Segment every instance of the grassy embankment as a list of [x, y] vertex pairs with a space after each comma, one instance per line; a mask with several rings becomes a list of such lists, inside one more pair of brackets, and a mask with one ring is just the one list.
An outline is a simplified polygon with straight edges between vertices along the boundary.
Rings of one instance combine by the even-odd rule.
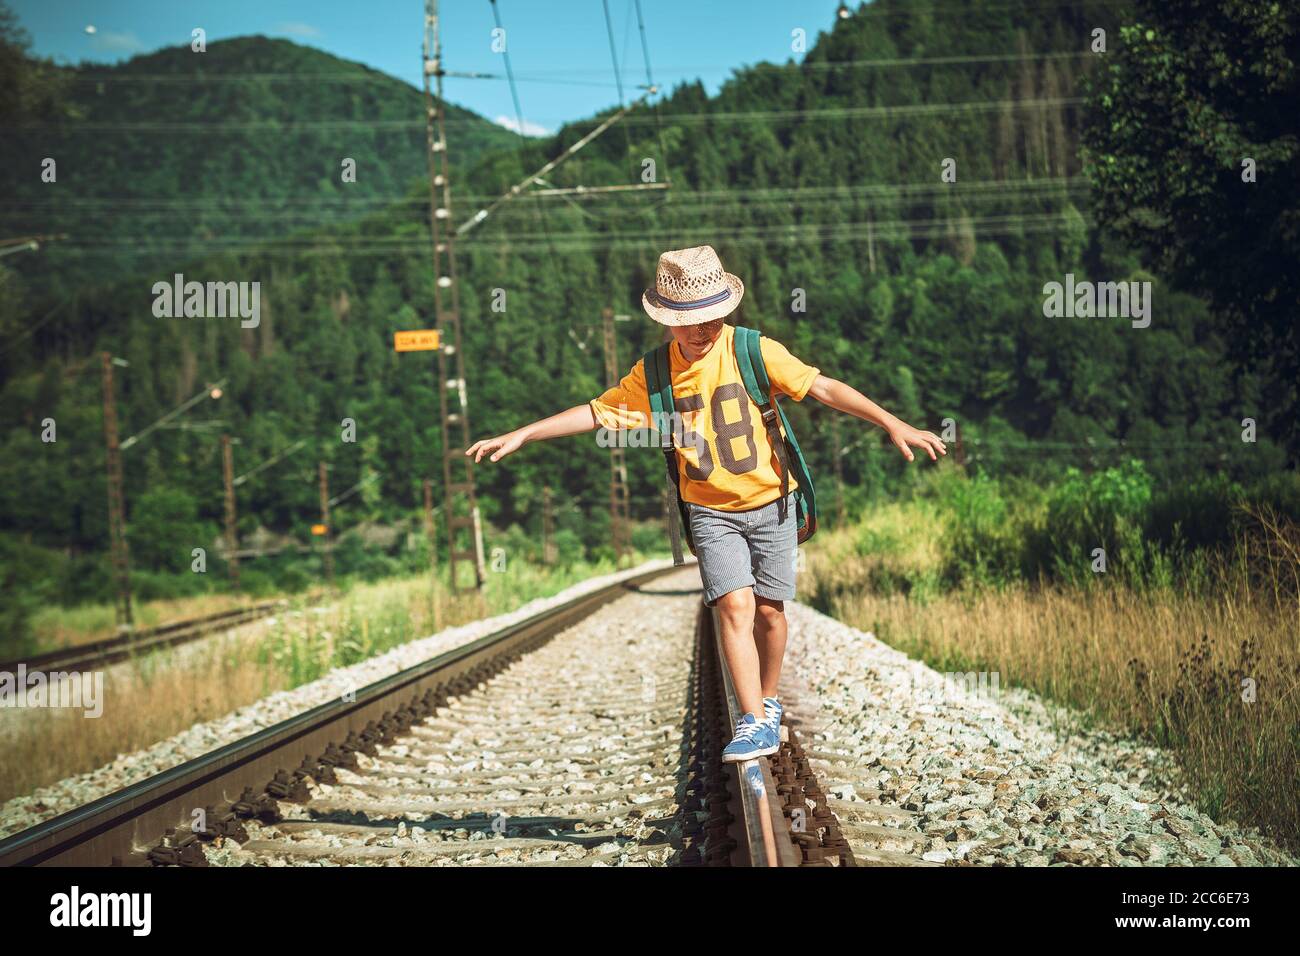
[[[338, 598], [311, 608], [301, 596], [291, 600], [292, 612], [232, 632], [114, 666], [105, 671], [103, 715], [89, 720], [77, 709], [0, 709], [0, 802], [68, 776], [98, 768], [119, 756], [158, 742], [194, 724], [225, 715], [277, 691], [301, 686], [337, 667], [355, 663], [441, 629], [512, 610], [536, 598], [550, 596], [579, 581], [614, 571], [610, 562], [578, 562], [550, 568], [512, 560], [503, 572], [489, 572], [483, 592], [450, 594], [444, 574], [435, 593], [429, 575], [412, 575], [371, 583], [342, 582]], [[48, 612], [45, 626], [57, 625], [64, 638], [80, 644], [98, 634], [113, 615], [111, 606]], [[146, 608], [140, 619], [186, 617], [221, 609], [209, 595], [186, 601]], [[647, 559], [636, 553], [633, 564]]]
[[[1218, 478], [1162, 493], [1153, 489], [1141, 466], [1133, 465], [1090, 476], [1072, 474], [1054, 486], [1003, 485], [943, 467], [908, 500], [864, 509], [854, 523], [819, 536], [810, 552], [800, 595], [817, 607], [946, 672], [997, 672], [1001, 686], [1020, 685], [1084, 712], [1088, 719], [1167, 747], [1173, 752], [1200, 807], [1213, 817], [1258, 825], [1293, 848], [1300, 846], [1300, 530], [1296, 522], [1300, 483], [1290, 474], [1245, 489]], [[1095, 571], [1098, 547], [1106, 551], [1106, 571]]]

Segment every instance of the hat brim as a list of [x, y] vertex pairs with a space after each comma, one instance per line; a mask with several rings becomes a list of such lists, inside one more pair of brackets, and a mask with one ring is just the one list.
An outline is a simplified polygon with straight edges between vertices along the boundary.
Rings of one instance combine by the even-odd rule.
[[731, 294], [721, 302], [693, 309], [676, 309], [659, 304], [658, 299], [651, 296], [656, 291], [652, 288], [643, 291], [642, 302], [644, 310], [655, 321], [666, 326], [687, 326], [700, 324], [724, 317], [732, 313], [739, 306], [744, 294], [744, 283], [735, 275], [724, 272], [724, 279]]

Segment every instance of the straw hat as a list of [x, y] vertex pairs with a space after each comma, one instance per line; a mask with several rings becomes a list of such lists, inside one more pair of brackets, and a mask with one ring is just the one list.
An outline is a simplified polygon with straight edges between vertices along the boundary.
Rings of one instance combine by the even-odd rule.
[[738, 277], [725, 271], [714, 249], [707, 244], [682, 250], [666, 251], [659, 257], [655, 286], [644, 291], [642, 299], [643, 307], [652, 319], [662, 324], [672, 326], [687, 326], [703, 323], [724, 317], [737, 309], [744, 294], [744, 285]]

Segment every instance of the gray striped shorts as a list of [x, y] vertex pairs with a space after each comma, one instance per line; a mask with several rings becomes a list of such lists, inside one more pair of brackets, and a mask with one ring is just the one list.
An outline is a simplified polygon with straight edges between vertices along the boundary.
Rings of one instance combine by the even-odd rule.
[[791, 600], [795, 597], [795, 566], [797, 555], [797, 518], [794, 492], [787, 497], [787, 513], [784, 521], [780, 520], [778, 500], [751, 510], [732, 512], [710, 509], [690, 502], [686, 503], [707, 604], [713, 605], [722, 595], [741, 588], [752, 587], [756, 596], [778, 601]]

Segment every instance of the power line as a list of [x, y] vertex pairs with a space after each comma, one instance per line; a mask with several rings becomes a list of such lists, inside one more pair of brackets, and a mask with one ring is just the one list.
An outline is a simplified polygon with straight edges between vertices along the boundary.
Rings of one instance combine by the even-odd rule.
[[268, 459], [250, 470], [232, 480], [232, 487], [241, 485], [254, 475], [259, 473], [277, 462], [301, 449], [306, 443], [307, 439], [300, 439], [281, 452]]
[[[946, 113], [979, 113], [1018, 109], [1033, 110], [1083, 105], [1085, 97], [1052, 97], [942, 103], [928, 103], [862, 107], [837, 107], [807, 110], [759, 110], [669, 114], [669, 122], [698, 125], [762, 118], [816, 120], [886, 118], [901, 116], [925, 116]], [[52, 132], [225, 132], [236, 130], [267, 133], [311, 130], [338, 131], [362, 128], [400, 131], [418, 129], [419, 121], [401, 120], [337, 120], [284, 123], [262, 121], [195, 123], [79, 123], [74, 125], [32, 124], [0, 128]], [[656, 121], [654, 116], [630, 114], [622, 122], [648, 126]], [[447, 125], [468, 123], [481, 124], [482, 119], [448, 120]]]
[[[620, 58], [622, 62], [627, 63], [627, 53], [631, 35], [631, 28], [633, 20], [633, 0], [628, 0], [625, 10], [625, 26], [622, 50]], [[649, 80], [646, 85], [653, 85]]]
[[[555, 158], [545, 163], [539, 170], [527, 176], [491, 203], [480, 210], [455, 230], [457, 235], [463, 234], [483, 221], [497, 208], [520, 194], [531, 183], [540, 182], [542, 177], [565, 162], [598, 137], [616, 122], [625, 117], [635, 103], [609, 116], [597, 127], [572, 144]], [[548, 244], [549, 246], [549, 229], [547, 229]]]
[[[865, 221], [782, 223], [770, 225], [757, 224], [722, 228], [706, 225], [698, 228], [723, 237], [736, 236], [759, 232], [774, 233], [798, 230], [866, 229], [870, 226], [880, 230], [893, 228], [915, 232], [916, 228], [936, 226], [944, 228], [962, 218], [970, 219], [972, 223], [999, 223], [1033, 219], [1066, 213], [1034, 212], [1030, 213], [1010, 213], [980, 217], [945, 216], [924, 218]], [[422, 244], [424, 240], [417, 240], [402, 236], [378, 238], [344, 237], [337, 240], [339, 253], [354, 248], [374, 247], [405, 248]], [[562, 241], [584, 241], [601, 242], [606, 240], [636, 238], [646, 231], [638, 229], [634, 232], [588, 231], [564, 233]], [[321, 248], [319, 240], [313, 239], [297, 245], [288, 242], [266, 244], [265, 250], [287, 250]], [[98, 243], [86, 242], [85, 247], [153, 243], [153, 239], [108, 239]], [[238, 243], [244, 240], [195, 240], [196, 248], [219, 248], [226, 243]], [[536, 240], [542, 238], [538, 233], [511, 233], [510, 238], [516, 241]], [[255, 248], [249, 251], [255, 253], [262, 250]], [[165, 236], [160, 242], [170, 242]]]
[[[1029, 214], [985, 217], [948, 217], [935, 219], [794, 224], [722, 230], [705, 224], [692, 227], [681, 227], [675, 232], [641, 230], [622, 233], [581, 233], [559, 237], [555, 254], [585, 254], [598, 250], [658, 248], [685, 235], [703, 241], [726, 242], [740, 245], [865, 240], [870, 237], [896, 240], [946, 238], [949, 228], [960, 223], [969, 224], [973, 231], [989, 236], [1034, 232], [1057, 231], [1075, 221], [1064, 214]], [[341, 258], [396, 255], [426, 248], [427, 242], [401, 238], [386, 240], [350, 240], [331, 247], [313, 246], [266, 246], [253, 249], [209, 248], [199, 244], [186, 248], [185, 255], [239, 251], [256, 256], [337, 256]], [[540, 234], [513, 234], [498, 241], [475, 239], [475, 248], [508, 251], [529, 240], [541, 240]], [[82, 253], [122, 255], [113, 241], [81, 248]], [[1079, 217], [1087, 228], [1094, 223], [1080, 212]], [[174, 243], [162, 243], [166, 250], [176, 252]]]
[[363, 488], [382, 478], [382, 473], [375, 472], [360, 481], [339, 495], [333, 497], [328, 500], [328, 506], [333, 507], [343, 501], [360, 491]]
[[[107, 82], [116, 83], [147, 82], [151, 85], [192, 83], [198, 85], [233, 83], [299, 82], [317, 85], [323, 83], [409, 85], [399, 78], [383, 74], [372, 76], [358, 76], [340, 73], [248, 73], [215, 75], [209, 74], [185, 74], [133, 73], [118, 75], [75, 74], [72, 81], [99, 84]], [[516, 78], [521, 81], [547, 85], [568, 85], [607, 88], [615, 86], [610, 82], [581, 80], [523, 74]], [[456, 73], [448, 71], [446, 76], [464, 79], [505, 79], [505, 77], [490, 73]], [[467, 107], [456, 107], [471, 112]], [[413, 93], [419, 91], [412, 86]]]
[[[222, 74], [130, 73], [76, 73], [71, 74], [71, 82], [97, 85], [106, 83], [191, 84], [201, 85], [282, 82], [357, 84], [409, 85], [405, 80], [386, 74], [359, 74], [340, 72], [303, 73], [261, 72]], [[762, 62], [755, 65], [798, 70], [883, 69], [1013, 62], [1088, 59], [1098, 56], [1087, 50], [1057, 50], [925, 57], [903, 57], [785, 63]], [[573, 85], [607, 88], [621, 86], [623, 77], [632, 75], [634, 70], [615, 66], [615, 83], [595, 80], [568, 79], [575, 74], [604, 74], [604, 69], [563, 67], [552, 70], [541, 68], [514, 73], [516, 82]], [[739, 68], [713, 63], [661, 65], [660, 72], [675, 75], [705, 73], [734, 72]], [[485, 72], [463, 73], [447, 71], [447, 78], [506, 80], [506, 76]], [[656, 85], [647, 69], [647, 85]], [[646, 46], [643, 41], [643, 59], [648, 61]], [[640, 37], [645, 40], [643, 24]]]
[[28, 326], [22, 331], [9, 338], [5, 344], [4, 350], [0, 352], [0, 357], [8, 355], [18, 343], [29, 337], [45, 325], [60, 309], [70, 303], [66, 299], [56, 302], [40, 320]]
[[182, 403], [142, 430], [122, 441], [118, 447], [120, 451], [124, 452], [159, 427], [164, 427], [172, 420], [205, 398], [209, 398], [215, 400], [221, 397], [223, 387], [227, 380], [223, 378], [214, 384], [206, 386], [194, 396]]
[[[1099, 56], [1087, 50], [1075, 51], [1043, 51], [1008, 54], [976, 54], [938, 57], [884, 58], [853, 60], [815, 61], [802, 60], [798, 62], [776, 63], [765, 61], [749, 66], [740, 67], [712, 64], [677, 65], [660, 68], [661, 74], [684, 76], [719, 73], [735, 74], [741, 71], [751, 71], [765, 67], [790, 72], [828, 71], [854, 69], [903, 69], [927, 66], [961, 66], [983, 64], [1026, 62], [1042, 62], [1075, 59], [1091, 59]], [[603, 69], [565, 70], [570, 73], [604, 73]], [[633, 72], [624, 68], [621, 75], [628, 76]]]
[[620, 106], [625, 105], [625, 100], [616, 49], [612, 23], [609, 9], [608, 0], [602, 0], [602, 6], [610, 50], [610, 54], [613, 67], [613, 73], [617, 86]]
[[[947, 113], [980, 113], [1019, 109], [1033, 110], [1082, 105], [1087, 100], [1082, 97], [1055, 97], [945, 103], [930, 103], [865, 107], [837, 107], [815, 110], [777, 110], [721, 111], [710, 113], [670, 113], [670, 121], [675, 124], [700, 125], [760, 118], [800, 120], [883, 119], [906, 116], [926, 116]], [[628, 116], [627, 122], [638, 125], [649, 125], [653, 120], [652, 116]]]
[[[528, 164], [524, 155], [523, 136], [525, 128], [521, 105], [509, 55], [509, 44], [508, 39], [501, 51], [516, 115], [516, 122], [520, 136], [518, 154], [521, 170], [526, 172]], [[500, 197], [493, 205], [479, 211], [476, 216], [456, 229], [456, 234], [461, 235], [473, 224], [477, 224], [498, 204], [507, 201], [519, 192], [521, 186], [515, 186], [512, 192]], [[540, 203], [536, 203], [534, 209], [536, 221], [541, 225], [548, 251], [554, 254], [550, 230]], [[489, 0], [496, 26], [503, 36], [507, 35], [501, 20], [497, 0]], [[545, 165], [543, 171], [534, 175], [533, 179], [544, 175]]]
[[[1090, 183], [1086, 176], [1000, 180], [960, 180], [954, 183], [913, 182], [797, 187], [740, 187], [705, 190], [685, 189], [675, 192], [674, 205], [735, 199], [747, 202], [784, 201], [791, 198], [829, 197], [840, 200], [869, 195], [890, 197], [895, 194], [922, 195], [927, 193], [961, 195], [986, 192], [1019, 191], [1027, 192], [1085, 188]], [[160, 210], [213, 208], [228, 201], [221, 199], [190, 199], [160, 200], [126, 197], [102, 198], [15, 200], [9, 204], [14, 207], [35, 208], [71, 206], [75, 207], [102, 208], [116, 205], [135, 206], [146, 209], [157, 205]], [[324, 197], [318, 200], [305, 197], [288, 197], [283, 203], [305, 206], [334, 203], [346, 206], [354, 203], [386, 207], [424, 206], [428, 199], [403, 195], [367, 198]], [[588, 198], [595, 198], [614, 188], [625, 190], [629, 187], [577, 187], [560, 190], [537, 190], [530, 194], [543, 198], [557, 197], [563, 192]], [[283, 219], [284, 210], [270, 210], [251, 213], [239, 212], [240, 217]], [[482, 202], [500, 197], [488, 194], [464, 194], [465, 201]], [[261, 209], [274, 201], [265, 199], [234, 200]]]
[[[525, 129], [520, 102], [509, 55], [509, 45], [508, 41], [502, 45], [501, 53], [516, 115], [517, 131], [522, 137]], [[497, 30], [504, 36], [506, 33], [502, 24], [496, 0], [489, 0]]]
[[[643, 55], [647, 86], [650, 90], [656, 89], [656, 85], [653, 79], [644, 19], [641, 6], [640, 0], [634, 0]], [[664, 136], [661, 115], [661, 99], [654, 102], [653, 111], [660, 150], [660, 156], [663, 160], [665, 168], [665, 181], [672, 181], [669, 174], [670, 166], [667, 161], [667, 151]]]
[[1069, 59], [1093, 59], [1098, 55], [1084, 49], [1083, 51], [1044, 51], [1009, 54], [977, 54], [935, 57], [891, 58], [797, 63], [795, 67], [801, 70], [873, 69], [903, 68], [919, 66], [960, 65], [1035, 61], [1039, 62]]
[[905, 9], [885, 9], [874, 5], [866, 9], [853, 14], [854, 18], [861, 17], [866, 18], [908, 16], [923, 12], [950, 12], [956, 14], [967, 14], [1014, 10], [1054, 9], [1096, 6], [1095, 0], [1040, 0], [1040, 2], [1029, 2], [1023, 0], [1018, 2], [988, 5], [983, 3], [925, 4], [908, 3]]
[[[980, 191], [947, 196], [943, 191], [879, 197], [871, 206], [883, 205], [890, 208], [957, 203], [964, 214], [979, 206], [1042, 203], [1057, 197], [1082, 199], [1087, 187], [1080, 184], [1075, 186], [1034, 192]], [[737, 208], [758, 211], [773, 205], [807, 215], [821, 214], [827, 209], [845, 211], [864, 203], [868, 196], [827, 194], [804, 198], [775, 196], [761, 197], [739, 196]], [[72, 248], [85, 248], [97, 240], [103, 243], [134, 243], [146, 246], [186, 241], [191, 234], [185, 223], [178, 223], [179, 233], [147, 228], [142, 234], [122, 234], [120, 230], [102, 233], [86, 233]], [[349, 226], [354, 220], [343, 216], [312, 218], [304, 214], [287, 213], [277, 217], [255, 215], [244, 217], [240, 226], [270, 219], [283, 224], [297, 221], [304, 230], [310, 226], [322, 227]], [[649, 215], [661, 206], [623, 207], [618, 215], [590, 213], [578, 203], [570, 201], [573, 208], [590, 222], [603, 224]], [[226, 248], [255, 250], [259, 244], [272, 244], [281, 241], [277, 235], [246, 233], [209, 241], [224, 244]], [[690, 198], [673, 201], [673, 208], [679, 213], [715, 210], [716, 202], [712, 200]], [[507, 209], [501, 216], [498, 224], [502, 229], [515, 226]], [[302, 241], [314, 244], [319, 241], [318, 237], [308, 236]]]

